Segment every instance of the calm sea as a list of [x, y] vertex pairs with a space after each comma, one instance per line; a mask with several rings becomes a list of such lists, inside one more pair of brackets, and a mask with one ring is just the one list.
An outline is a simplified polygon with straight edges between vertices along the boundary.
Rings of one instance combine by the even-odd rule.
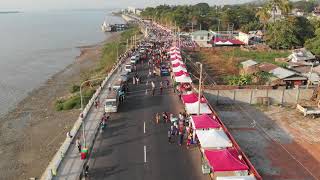
[[119, 17], [111, 16], [111, 10], [84, 10], [82, 11], [62, 11], [29, 13], [7, 14], [0, 14], [0, 116], [3, 115], [25, 97], [34, 89], [38, 87], [53, 75], [63, 69], [74, 61], [76, 56], [79, 55], [79, 51], [76, 47], [84, 45], [91, 45], [103, 41], [109, 34], [101, 32], [100, 27], [104, 20], [111, 23], [119, 23], [124, 21]]

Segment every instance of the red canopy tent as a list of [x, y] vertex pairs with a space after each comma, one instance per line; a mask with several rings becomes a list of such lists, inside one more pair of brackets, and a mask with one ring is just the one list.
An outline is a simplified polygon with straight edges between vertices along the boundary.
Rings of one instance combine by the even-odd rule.
[[179, 72], [175, 72], [174, 75], [177, 76], [185, 75], [190, 76], [188, 72], [180, 71]]
[[204, 129], [211, 128], [216, 129], [221, 127], [221, 126], [218, 121], [213, 118], [212, 115], [204, 114], [202, 115], [196, 115], [192, 116], [192, 118], [193, 124], [195, 129]]
[[240, 155], [236, 149], [232, 148], [226, 148], [228, 149], [214, 150], [205, 150], [204, 153], [211, 167], [214, 172], [229, 171], [235, 171], [248, 170], [249, 168], [243, 159], [240, 159], [239, 156]]
[[186, 68], [186, 65], [185, 64], [177, 63], [172, 65], [173, 67], [177, 67], [180, 66]]
[[[190, 94], [186, 94], [181, 96], [183, 103], [194, 103], [198, 102], [198, 94], [196, 93], [192, 93]], [[202, 96], [200, 99], [201, 103], [205, 103], [207, 102], [205, 98]]]

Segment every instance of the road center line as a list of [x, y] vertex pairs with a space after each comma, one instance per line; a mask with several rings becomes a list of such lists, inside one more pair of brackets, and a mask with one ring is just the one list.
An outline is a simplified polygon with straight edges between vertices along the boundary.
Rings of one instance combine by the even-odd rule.
[[146, 148], [145, 144], [144, 146], [144, 163], [148, 162], [147, 161]]
[[146, 132], [146, 125], [144, 120], [144, 135]]

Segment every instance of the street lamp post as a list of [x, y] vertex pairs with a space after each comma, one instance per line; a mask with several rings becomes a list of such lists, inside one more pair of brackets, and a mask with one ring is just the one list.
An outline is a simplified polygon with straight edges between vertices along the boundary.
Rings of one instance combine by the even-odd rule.
[[203, 67], [202, 63], [198, 62], [195, 63], [199, 65], [200, 65], [200, 75], [199, 84], [199, 88], [198, 92], [199, 90], [198, 95], [198, 111], [197, 115], [200, 115], [200, 104], [201, 100], [200, 102], [201, 98], [201, 92], [202, 78], [202, 65]]
[[[80, 88], [80, 97], [81, 109], [81, 113], [83, 113], [83, 101], [82, 90], [82, 86], [86, 83], [91, 81], [102, 80], [100, 79], [105, 79], [105, 77], [102, 77], [98, 78], [87, 80], [81, 83]], [[85, 122], [83, 117], [82, 119], [82, 131], [83, 139], [84, 147], [86, 147], [85, 131]]]

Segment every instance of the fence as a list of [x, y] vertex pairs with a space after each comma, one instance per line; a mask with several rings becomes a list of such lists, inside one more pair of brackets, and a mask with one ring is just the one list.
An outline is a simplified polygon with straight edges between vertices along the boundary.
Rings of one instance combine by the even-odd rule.
[[[115, 63], [112, 69], [108, 74], [106, 78], [103, 81], [101, 85], [97, 90], [79, 116], [72, 129], [69, 134], [75, 135], [71, 138], [67, 137], [60, 147], [59, 149], [50, 162], [45, 171], [41, 176], [41, 180], [52, 180], [54, 173], [55, 175], [64, 156], [68, 150], [70, 146], [72, 141], [74, 140], [75, 136], [78, 132], [82, 124], [93, 104], [96, 98], [99, 96], [102, 89], [107, 83], [110, 78], [113, 74], [123, 62], [123, 59], [121, 59], [116, 63]], [[128, 54], [128, 51], [124, 52]]]
[[279, 104], [283, 105], [296, 104], [300, 102], [298, 101], [305, 100], [310, 100], [313, 94], [314, 89], [235, 89], [233, 90], [204, 90], [204, 93], [210, 102], [216, 104], [231, 104], [237, 102], [252, 104], [258, 104], [262, 98], [268, 99], [268, 104]]

